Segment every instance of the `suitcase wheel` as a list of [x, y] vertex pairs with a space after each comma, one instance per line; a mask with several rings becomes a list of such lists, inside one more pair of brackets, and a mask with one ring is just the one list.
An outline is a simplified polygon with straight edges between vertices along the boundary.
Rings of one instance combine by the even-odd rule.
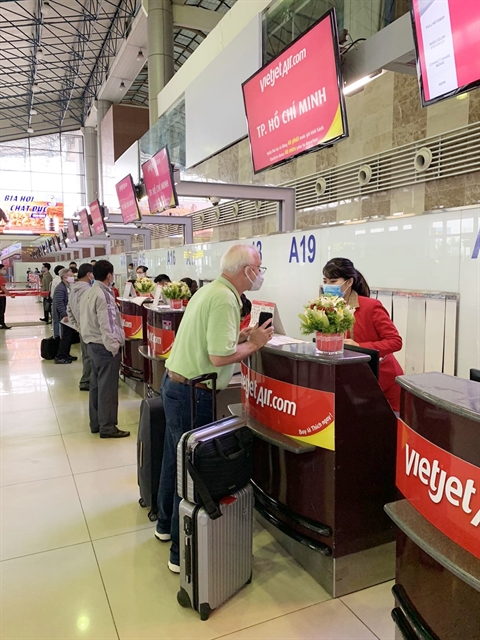
[[246, 583], [247, 585], [250, 584], [251, 584], [253, 575], [253, 573], [251, 573], [249, 578]]
[[179, 605], [185, 608], [191, 608], [191, 601], [189, 596], [187, 592], [182, 588], [178, 591], [177, 596], [177, 601]]
[[204, 621], [208, 620], [211, 610], [210, 606], [206, 603], [202, 603], [199, 607], [200, 618], [203, 622]]
[[140, 498], [138, 502], [139, 504], [142, 508], [146, 508], [147, 506], [146, 502], [142, 499], [144, 498]]
[[150, 511], [148, 514], [148, 516], [149, 520], [153, 522], [157, 520], [158, 518], [158, 514], [155, 512], [154, 511]]

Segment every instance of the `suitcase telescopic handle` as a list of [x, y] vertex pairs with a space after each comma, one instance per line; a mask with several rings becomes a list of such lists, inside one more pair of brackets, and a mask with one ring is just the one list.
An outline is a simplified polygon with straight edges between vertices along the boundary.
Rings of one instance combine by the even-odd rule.
[[191, 379], [189, 381], [191, 392], [191, 428], [195, 429], [196, 403], [196, 398], [195, 389], [197, 384], [211, 381], [212, 385], [212, 421], [215, 422], [217, 418], [216, 413], [216, 389], [217, 373], [212, 373], [208, 374], [204, 374]]

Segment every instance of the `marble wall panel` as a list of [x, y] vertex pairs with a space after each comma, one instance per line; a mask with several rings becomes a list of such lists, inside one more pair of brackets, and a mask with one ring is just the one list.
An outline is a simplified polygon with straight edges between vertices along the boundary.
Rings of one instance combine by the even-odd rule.
[[362, 202], [361, 198], [357, 198], [344, 201], [340, 201], [337, 209], [337, 213], [336, 220], [339, 221], [353, 220], [362, 218]]
[[469, 93], [469, 123], [480, 122], [480, 89], [475, 89]]
[[391, 194], [388, 192], [379, 192], [362, 196], [362, 218], [371, 217], [376, 215], [381, 216], [390, 215], [390, 204]]
[[321, 225], [327, 223], [337, 221], [337, 210], [334, 208], [324, 210], [303, 212], [301, 211], [297, 213], [296, 226], [297, 229], [317, 228]]
[[220, 155], [218, 169], [218, 177], [220, 181], [236, 184], [239, 182], [239, 152], [238, 145], [236, 144], [223, 151]]
[[392, 215], [396, 213], [414, 213], [419, 214], [425, 212], [425, 183], [393, 190], [391, 191], [390, 210], [390, 214]]
[[434, 136], [465, 126], [469, 124], [469, 117], [470, 107], [469, 94], [462, 94], [461, 96], [440, 102], [427, 108], [427, 136]]

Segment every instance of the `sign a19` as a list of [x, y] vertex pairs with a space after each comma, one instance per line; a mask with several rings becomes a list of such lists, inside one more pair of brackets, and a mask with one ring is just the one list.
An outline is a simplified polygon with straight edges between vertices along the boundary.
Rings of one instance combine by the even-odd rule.
[[292, 238], [289, 257], [289, 263], [314, 263], [316, 256], [316, 240], [313, 234], [308, 236], [303, 235], [298, 242], [296, 237]]

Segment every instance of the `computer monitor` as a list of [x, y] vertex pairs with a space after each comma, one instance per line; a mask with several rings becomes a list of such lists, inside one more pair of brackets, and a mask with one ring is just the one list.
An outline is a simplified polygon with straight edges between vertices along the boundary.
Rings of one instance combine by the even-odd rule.
[[379, 355], [379, 351], [358, 346], [354, 346], [349, 344], [345, 345], [345, 349], [365, 354], [370, 356], [369, 365], [374, 375], [378, 380], [379, 374], [379, 364], [380, 360]]
[[476, 369], [472, 368], [471, 370], [470, 368], [470, 379], [471, 381], [480, 382], [480, 369]]

